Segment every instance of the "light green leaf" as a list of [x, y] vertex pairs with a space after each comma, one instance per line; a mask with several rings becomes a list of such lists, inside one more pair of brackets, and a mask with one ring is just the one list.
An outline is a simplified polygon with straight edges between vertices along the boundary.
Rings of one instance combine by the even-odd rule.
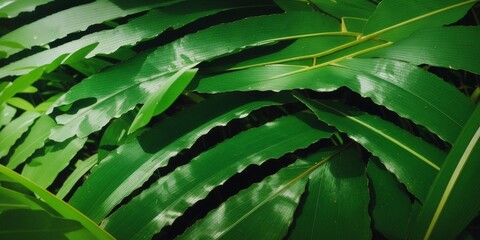
[[38, 185], [46, 189], [56, 178], [59, 173], [68, 165], [70, 161], [83, 146], [87, 139], [73, 138], [61, 143], [54, 143], [44, 147], [45, 151], [44, 155], [33, 158], [23, 169], [22, 174], [25, 177], [33, 181]]
[[40, 115], [39, 113], [35, 112], [24, 112], [24, 113], [12, 121], [7, 125], [0, 131], [0, 158], [6, 156], [11, 148], [15, 143], [29, 128]]
[[157, 168], [166, 166], [171, 158], [184, 149], [189, 148], [201, 137], [217, 126], [223, 126], [234, 119], [246, 117], [252, 111], [266, 106], [281, 105], [294, 99], [279, 95], [274, 98], [262, 97], [250, 94], [230, 94], [214, 96], [179, 113], [172, 117], [160, 122], [133, 141], [121, 146], [106, 157], [92, 173], [86, 181], [75, 193], [70, 200], [71, 204], [95, 221], [99, 222], [124, 198], [150, 178]]
[[428, 196], [419, 214], [411, 237], [414, 239], [440, 239], [438, 238], [452, 239], [458, 236], [467, 225], [477, 216], [480, 209], [480, 180], [478, 177], [478, 169], [480, 169], [480, 106], [477, 105], [476, 109], [447, 156], [445, 163], [440, 171], [431, 188]]
[[6, 101], [8, 104], [19, 109], [21, 109], [25, 111], [34, 111], [35, 109], [35, 108], [31, 103], [26, 100], [22, 98], [16, 97], [12, 97]]
[[34, 11], [36, 7], [43, 5], [52, 1], [54, 0], [28, 0], [30, 1], [1, 0], [0, 3], [0, 16], [2, 16], [6, 18], [13, 18], [17, 16], [19, 14], [23, 12], [29, 12]]
[[194, 77], [198, 69], [193, 69], [191, 68], [198, 64], [195, 63], [182, 69], [163, 80], [162, 79], [163, 83], [159, 85], [157, 89], [148, 89], [149, 91], [148, 96], [144, 104], [133, 121], [128, 131], [128, 135], [129, 134], [148, 124], [151, 118], [161, 113], [167, 109], [178, 97], [182, 93], [186, 87]]
[[103, 222], [102, 226], [113, 235], [127, 239], [149, 239], [162, 228], [170, 224], [189, 207], [206, 197], [211, 190], [222, 184], [229, 178], [235, 174], [242, 171], [251, 164], [259, 165], [269, 159], [278, 158], [289, 152], [308, 147], [312, 143], [332, 135], [332, 131], [317, 120], [313, 114], [305, 114], [290, 115], [268, 123], [260, 127], [248, 130], [220, 143], [213, 148], [192, 159], [188, 165], [181, 166], [171, 173], [161, 178], [149, 188], [116, 211]]
[[325, 155], [321, 153], [308, 157], [309, 161], [314, 161], [318, 168], [309, 175], [308, 191], [304, 202], [300, 205], [298, 210], [299, 214], [294, 223], [288, 239], [371, 239], [372, 235], [370, 228], [370, 217], [368, 213], [369, 200], [368, 189], [368, 182], [365, 171], [365, 167], [357, 150], [352, 147], [345, 149], [339, 149], [331, 150]]
[[[42, 46], [47, 44], [56, 39], [64, 37], [71, 33], [86, 30], [90, 25], [101, 23], [105, 21], [122, 17], [148, 10], [156, 7], [173, 4], [179, 0], [172, 0], [159, 2], [151, 0], [147, 1], [135, 2], [123, 0], [107, 1], [109, 0], [101, 0], [85, 4], [61, 11], [45, 17], [32, 23], [25, 25], [10, 32], [0, 37], [0, 41], [10, 41], [15, 42], [26, 48], [30, 48], [34, 46]], [[0, 51], [3, 51], [10, 55], [18, 52], [22, 49], [0, 46]]]
[[38, 80], [39, 80], [43, 73], [44, 69], [42, 68], [38, 68], [34, 70], [33, 70], [27, 74], [19, 77], [14, 80], [12, 84], [10, 84], [2, 91], [0, 91], [0, 104], [2, 104], [19, 93], [23, 91], [29, 87]]
[[83, 176], [95, 166], [98, 162], [98, 156], [95, 154], [84, 160], [78, 160], [75, 165], [75, 169], [63, 183], [62, 187], [60, 189], [57, 193], [56, 196], [59, 198], [63, 199], [71, 190], [78, 181]]
[[409, 37], [385, 48], [367, 54], [368, 57], [377, 57], [395, 59], [403, 61], [407, 61], [417, 65], [426, 64], [454, 69], [461, 69], [480, 74], [480, 65], [478, 61], [480, 54], [480, 46], [477, 40], [480, 39], [480, 26], [450, 26], [452, 27], [431, 28], [419, 31], [414, 33]]
[[408, 190], [416, 196], [419, 200], [423, 202], [427, 195], [429, 189], [445, 158], [445, 153], [391, 123], [348, 106], [332, 102], [311, 100], [301, 96], [296, 97], [313, 111], [317, 115], [319, 119], [347, 134], [354, 140], [359, 143], [374, 155], [379, 157], [382, 162], [390, 172], [394, 173], [401, 183], [405, 184]]
[[17, 109], [6, 104], [1, 104], [0, 107], [0, 128], [10, 123], [10, 122], [13, 118], [14, 117], [16, 112], [17, 112]]
[[14, 152], [8, 162], [7, 167], [14, 169], [19, 165], [24, 162], [38, 149], [44, 146], [45, 142], [48, 138], [51, 129], [55, 124], [54, 120], [50, 117], [46, 115], [42, 115], [34, 124], [31, 128], [30, 131], [24, 141], [16, 147]]
[[[114, 239], [110, 235], [76, 209], [67, 204], [46, 190], [43, 189], [34, 183], [15, 172], [4, 166], [0, 164], [0, 173], [17, 182], [23, 186], [27, 188], [38, 196], [44, 201], [53, 209], [65, 218], [75, 220], [79, 222], [97, 239], [101, 240]], [[82, 235], [85, 236], [84, 232]]]
[[[156, 88], [168, 74], [172, 73], [192, 64], [209, 60], [217, 57], [234, 53], [249, 47], [271, 43], [283, 38], [294, 38], [299, 35], [322, 31], [335, 31], [340, 27], [334, 20], [316, 13], [297, 12], [293, 13], [254, 17], [226, 24], [218, 25], [187, 36], [164, 46], [147, 55], [143, 54], [128, 61], [111, 68], [99, 74], [94, 75], [71, 88], [67, 93], [58, 100], [55, 107], [71, 104], [76, 101], [84, 99], [87, 93], [90, 98], [95, 98], [96, 102], [81, 109], [75, 114], [66, 114], [58, 116], [56, 120], [60, 126], [53, 129], [50, 138], [56, 141], [62, 141], [73, 136], [84, 137], [95, 131], [99, 130], [113, 118], [117, 118], [122, 114], [134, 108], [137, 104], [144, 103], [148, 95], [148, 89]], [[116, 79], [115, 85], [110, 84], [109, 79]], [[247, 35], [243, 34], [245, 30], [254, 31]], [[305, 24], [310, 22], [316, 22], [319, 24]]]

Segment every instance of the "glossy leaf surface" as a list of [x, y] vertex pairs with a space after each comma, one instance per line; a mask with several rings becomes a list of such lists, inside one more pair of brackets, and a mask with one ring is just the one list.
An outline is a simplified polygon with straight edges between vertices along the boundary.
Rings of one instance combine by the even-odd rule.
[[322, 121], [337, 128], [341, 131], [346, 133], [353, 139], [362, 145], [374, 155], [379, 157], [382, 162], [390, 172], [394, 173], [401, 183], [405, 184], [408, 190], [414, 194], [420, 201], [424, 201], [427, 195], [429, 188], [433, 181], [446, 155], [441, 151], [418, 138], [390, 123], [379, 118], [357, 110], [351, 107], [332, 102], [322, 102], [310, 100], [304, 97], [298, 96], [298, 98], [312, 110], [318, 117]]
[[477, 107], [449, 153], [444, 164], [433, 185], [418, 217], [416, 223], [412, 237], [418, 239], [454, 238], [459, 235], [466, 225], [477, 215], [480, 210], [480, 181], [478, 177], [478, 170], [480, 167], [480, 106]]
[[86, 214], [95, 221], [99, 222], [125, 197], [148, 180], [155, 170], [168, 164], [170, 158], [176, 155], [182, 150], [190, 147], [201, 137], [217, 126], [223, 126], [233, 119], [246, 117], [252, 111], [266, 106], [279, 105], [287, 102], [291, 99], [280, 96], [276, 98], [259, 98], [249, 94], [237, 94], [233, 95], [220, 95], [198, 104], [154, 126], [151, 130], [146, 132], [137, 139], [120, 147], [107, 156], [92, 173], [84, 184], [75, 193], [69, 203]]
[[37, 7], [53, 1], [54, 0], [41, 0], [19, 1], [15, 1], [3, 0], [1, 1], [0, 2], [0, 18], [12, 18], [23, 12], [29, 12], [33, 11]]
[[10, 149], [21, 136], [25, 132], [29, 129], [29, 128], [40, 115], [39, 113], [35, 112], [24, 112], [24, 113], [12, 121], [7, 125], [0, 131], [0, 157], [3, 157], [7, 155]]
[[299, 214], [295, 221], [290, 233], [287, 239], [371, 239], [370, 220], [368, 212], [369, 199], [368, 190], [368, 181], [366, 175], [365, 167], [357, 151], [352, 147], [345, 149], [337, 149], [331, 150], [326, 154], [320, 153], [308, 157], [308, 161], [314, 161], [317, 167], [309, 176], [308, 191], [306, 195], [305, 200], [299, 207]]
[[[170, 224], [189, 207], [206, 196], [212, 189], [222, 184], [231, 176], [243, 170], [249, 165], [253, 164], [258, 165], [272, 158], [277, 158], [289, 152], [304, 148], [320, 139], [329, 137], [332, 133], [311, 114], [299, 114], [284, 117], [266, 124], [260, 127], [245, 131], [219, 144], [195, 158], [187, 165], [181, 166], [171, 173], [161, 178], [153, 185], [109, 217], [102, 225], [115, 236], [127, 239], [148, 239], [165, 226]], [[148, 212], [139, 210], [148, 208]], [[128, 219], [135, 219], [133, 222]]]

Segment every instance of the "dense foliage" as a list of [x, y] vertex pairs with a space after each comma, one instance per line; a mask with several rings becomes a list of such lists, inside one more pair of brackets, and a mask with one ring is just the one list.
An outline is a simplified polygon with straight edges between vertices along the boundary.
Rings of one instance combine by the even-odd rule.
[[476, 0], [305, 0], [246, 1], [184, 0], [102, 0], [60, 1], [48, 0], [0, 1], [0, 239], [150, 239], [154, 238], [205, 239], [468, 239], [480, 237], [480, 143], [480, 108], [476, 106], [479, 97], [480, 49], [479, 5]]

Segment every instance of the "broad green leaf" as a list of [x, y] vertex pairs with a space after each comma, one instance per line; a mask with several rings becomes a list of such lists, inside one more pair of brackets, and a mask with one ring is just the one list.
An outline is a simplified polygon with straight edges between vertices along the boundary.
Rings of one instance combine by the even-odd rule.
[[278, 158], [290, 152], [307, 147], [320, 139], [330, 137], [333, 133], [311, 114], [305, 114], [290, 115], [265, 124], [259, 127], [245, 131], [219, 144], [195, 158], [187, 165], [181, 166], [171, 173], [161, 178], [149, 188], [116, 211], [102, 223], [103, 227], [113, 235], [125, 239], [149, 239], [162, 228], [170, 224], [189, 207], [206, 197], [211, 190], [222, 184], [229, 178], [252, 164], [259, 165], [269, 159]]
[[193, 64], [182, 69], [168, 77], [164, 80], [163, 84], [159, 86], [155, 89], [149, 89], [148, 96], [144, 104], [137, 114], [130, 127], [127, 134], [129, 134], [148, 124], [151, 118], [161, 113], [167, 109], [178, 97], [182, 93], [186, 87], [194, 77], [198, 69], [193, 69], [191, 68], [198, 64]]
[[374, 12], [376, 5], [370, 1], [366, 0], [327, 0], [329, 1], [323, 0], [311, 0], [310, 2], [316, 5], [319, 9], [332, 15], [338, 18], [346, 17], [350, 17], [367, 18]]
[[12, 121], [7, 125], [0, 131], [0, 158], [6, 156], [11, 148], [15, 143], [29, 128], [40, 115], [39, 113], [35, 112], [24, 112], [24, 113]]
[[348, 134], [351, 138], [359, 143], [374, 155], [379, 157], [382, 162], [390, 172], [394, 173], [401, 183], [405, 184], [408, 190], [412, 193], [422, 202], [425, 200], [429, 189], [445, 157], [443, 152], [391, 123], [348, 106], [333, 102], [311, 100], [299, 95], [298, 99], [302, 102], [316, 114], [320, 120], [325, 122], [330, 125], [334, 126], [339, 130]]
[[17, 78], [10, 84], [4, 89], [0, 92], [0, 104], [2, 104], [17, 94], [23, 91], [30, 86], [35, 82], [40, 79], [43, 73], [44, 68], [39, 68], [32, 71], [25, 75], [23, 75]]
[[13, 18], [17, 16], [19, 14], [23, 12], [29, 12], [34, 11], [36, 7], [43, 5], [52, 1], [54, 0], [35, 0], [23, 1], [19, 0], [15, 1], [16, 0], [1, 0], [0, 3], [0, 18], [2, 18], [1, 16], [5, 17], [6, 18]]
[[363, 18], [349, 17], [342, 17], [342, 31], [351, 32], [356, 32], [360, 33], [363, 32], [363, 29], [368, 19]]
[[[26, 48], [30, 48], [34, 46], [42, 46], [47, 44], [56, 39], [64, 37], [71, 33], [86, 30], [89, 26], [109, 20], [126, 16], [148, 10], [156, 7], [173, 4], [179, 0], [172, 0], [159, 2], [151, 0], [147, 1], [135, 2], [124, 0], [116, 0], [112, 1], [104, 0], [99, 0], [94, 2], [78, 6], [52, 14], [36, 21], [18, 28], [0, 37], [0, 41], [10, 41], [15, 42]], [[3, 51], [10, 55], [18, 52], [22, 49], [0, 46], [0, 51]]]
[[[81, 109], [75, 114], [66, 114], [58, 116], [56, 120], [60, 126], [53, 129], [50, 138], [57, 141], [62, 141], [73, 136], [84, 137], [95, 131], [99, 130], [113, 118], [117, 118], [122, 114], [133, 108], [138, 104], [144, 103], [148, 95], [148, 89], [155, 88], [163, 82], [168, 74], [179, 70], [192, 64], [201, 62], [225, 55], [240, 51], [245, 48], [271, 43], [281, 39], [295, 38], [299, 35], [312, 33], [320, 31], [336, 31], [340, 26], [333, 20], [317, 13], [296, 12], [290, 13], [249, 18], [231, 23], [218, 25], [184, 37], [170, 44], [164, 45], [148, 55], [144, 54], [122, 64], [117, 65], [100, 74], [94, 75], [71, 88], [66, 94], [59, 99], [55, 106], [68, 105], [85, 98], [86, 94], [91, 98], [95, 98], [96, 102]], [[109, 79], [116, 79], [115, 85], [110, 84]], [[244, 31], [249, 31], [248, 35], [244, 35]], [[317, 22], [317, 24], [306, 24], [311, 22]]]
[[14, 153], [10, 158], [6, 166], [12, 169], [14, 169], [19, 165], [26, 161], [36, 150], [44, 146], [45, 142], [48, 138], [51, 129], [55, 124], [54, 120], [50, 117], [46, 115], [42, 115], [39, 119], [35, 121], [28, 134], [24, 141], [16, 147]]
[[182, 150], [190, 147], [201, 137], [217, 126], [223, 126], [234, 119], [246, 117], [252, 111], [266, 106], [281, 105], [293, 99], [280, 95], [274, 98], [262, 97], [258, 95], [244, 94], [233, 94], [229, 95], [221, 95], [210, 98], [158, 123], [150, 130], [141, 135], [138, 139], [121, 146], [106, 157], [92, 173], [86, 181], [75, 193], [70, 200], [71, 204], [98, 223], [124, 198], [150, 178], [157, 168], [167, 166], [169, 159]]
[[85, 59], [77, 62], [68, 64], [68, 66], [72, 67], [72, 68], [86, 76], [89, 76], [97, 73], [104, 69], [113, 65], [113, 64], [105, 60], [104, 60], [97, 58], [88, 58], [90, 59]]
[[324, 154], [316, 154], [308, 158], [314, 161], [317, 165], [323, 163], [309, 175], [308, 191], [304, 202], [298, 208], [299, 215], [295, 220], [288, 239], [371, 239], [370, 221], [370, 217], [368, 213], [369, 197], [368, 188], [368, 181], [366, 175], [365, 166], [357, 150], [352, 147], [329, 153], [325, 159]]
[[[382, 59], [348, 59], [330, 66], [300, 72], [305, 67], [288, 65], [272, 65], [259, 67], [200, 78], [194, 91], [212, 93], [234, 91], [250, 91], [254, 90], [267, 91], [277, 91], [297, 89], [311, 89], [316, 91], [325, 92], [336, 90], [342, 87], [347, 87], [365, 97], [371, 98], [375, 103], [383, 105], [399, 114], [400, 116], [411, 119], [416, 123], [421, 124], [447, 141], [453, 143], [473, 110], [473, 105], [469, 99], [452, 86], [435, 75], [413, 65], [397, 61]], [[449, 96], [448, 100], [443, 96]]]
[[13, 209], [0, 212], [0, 239], [7, 239], [66, 239], [65, 234], [79, 229], [83, 226], [76, 221], [67, 219], [60, 217], [52, 216], [46, 212], [41, 210], [21, 209]]
[[1, 104], [0, 107], [0, 128], [10, 123], [11, 119], [12, 120], [15, 115], [17, 111], [17, 109], [6, 104]]
[[75, 165], [75, 169], [63, 183], [62, 187], [60, 189], [57, 193], [56, 196], [59, 198], [63, 199], [71, 190], [78, 181], [83, 176], [90, 170], [98, 163], [98, 157], [97, 155], [93, 155], [88, 158], [82, 161], [82, 160], [77, 161]]
[[367, 168], [367, 172], [371, 185], [370, 195], [372, 196], [373, 215], [372, 213], [373, 227], [388, 239], [407, 239], [407, 228], [410, 217], [410, 213], [412, 209], [412, 203], [405, 189], [390, 172], [388, 172], [380, 162], [378, 158], [370, 158]]
[[444, 164], [431, 188], [428, 196], [417, 219], [412, 236], [413, 239], [454, 239], [468, 225], [471, 220], [475, 218], [480, 210], [480, 181], [478, 177], [478, 170], [480, 167], [480, 106], [477, 106], [474, 112], [449, 153]]
[[59, 173], [68, 165], [70, 161], [83, 146], [87, 139], [73, 138], [69, 140], [61, 143], [56, 143], [44, 147], [45, 150], [44, 155], [39, 156], [34, 158], [23, 168], [22, 175], [27, 178], [34, 182], [41, 187], [46, 188], [54, 181]]
[[0, 174], [3, 174], [27, 188], [41, 198], [47, 204], [65, 218], [78, 221], [97, 239], [101, 240], [114, 239], [107, 232], [102, 229], [95, 223], [86, 217], [80, 212], [74, 208], [64, 202], [46, 190], [40, 187], [33, 182], [4, 166], [0, 164]]
[[26, 100], [22, 98], [16, 97], [12, 97], [6, 101], [9, 105], [13, 105], [12, 106], [25, 111], [34, 111], [35, 109], [35, 108], [31, 103]]
[[29, 68], [42, 66], [52, 62], [66, 53], [73, 53], [85, 47], [95, 43], [99, 44], [85, 57], [88, 58], [102, 54], [110, 54], [116, 52], [121, 46], [132, 46], [141, 41], [153, 38], [157, 36], [169, 28], [177, 29], [200, 18], [231, 9], [239, 8], [244, 6], [244, 1], [239, 1], [217, 2], [213, 4], [208, 0], [198, 0], [194, 1], [187, 1], [178, 3], [168, 6], [151, 10], [146, 14], [113, 29], [101, 31], [86, 35], [81, 38], [41, 52], [31, 55], [0, 68], [0, 78], [11, 75], [19, 75], [27, 73]]
[[412, 63], [417, 65], [426, 64], [454, 69], [461, 69], [480, 74], [480, 65], [478, 61], [480, 53], [480, 47], [477, 40], [480, 39], [480, 26], [452, 26], [448, 27], [431, 28], [419, 31], [414, 33], [409, 37], [385, 48], [377, 50], [366, 55], [370, 57], [377, 57], [395, 59]]
[[466, 13], [478, 0], [424, 0], [420, 1], [412, 0], [405, 0], [401, 1], [395, 0], [383, 0], [378, 6], [374, 13], [369, 19], [362, 34], [367, 37], [374, 36], [381, 39], [389, 41], [396, 41], [406, 37], [417, 30], [428, 27], [435, 27], [453, 23], [463, 17]]
[[295, 163], [282, 169], [273, 175], [266, 178], [259, 183], [253, 185], [246, 189], [241, 191], [208, 214], [205, 218], [198, 221], [187, 229], [185, 233], [177, 238], [180, 239], [282, 239], [285, 235], [293, 219], [293, 215], [307, 183], [307, 179], [303, 174], [308, 171], [312, 164], [301, 161]]

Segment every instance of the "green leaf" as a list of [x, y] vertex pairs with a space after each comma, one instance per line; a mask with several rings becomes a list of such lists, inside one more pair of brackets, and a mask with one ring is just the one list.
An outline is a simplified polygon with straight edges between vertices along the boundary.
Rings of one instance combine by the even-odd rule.
[[[330, 66], [299, 72], [304, 67], [288, 65], [271, 65], [200, 78], [194, 91], [212, 93], [234, 91], [250, 91], [254, 90], [267, 91], [277, 91], [297, 89], [311, 89], [316, 91], [325, 92], [336, 90], [342, 87], [347, 87], [365, 97], [369, 97], [376, 103], [387, 107], [400, 115], [426, 127], [430, 130], [449, 142], [453, 143], [473, 110], [474, 106], [469, 99], [455, 88], [435, 75], [413, 65], [397, 61], [381, 59], [348, 59]], [[445, 101], [445, 96], [449, 96], [449, 101]]]
[[198, 69], [193, 69], [191, 68], [198, 64], [193, 64], [182, 69], [163, 80], [163, 84], [159, 85], [157, 89], [149, 89], [148, 96], [144, 104], [138, 113], [128, 131], [128, 135], [129, 134], [148, 124], [151, 118], [161, 113], [167, 109], [178, 97], [182, 93], [186, 87], [194, 77]]
[[453, 26], [449, 27], [430, 28], [413, 33], [410, 37], [400, 41], [390, 46], [370, 53], [365, 56], [395, 59], [412, 63], [417, 65], [426, 64], [454, 69], [461, 69], [480, 74], [480, 66], [478, 63], [478, 57], [480, 54], [480, 48], [477, 39], [480, 39], [480, 26]]
[[[71, 33], [86, 30], [89, 26], [113, 19], [119, 18], [144, 11], [157, 7], [172, 4], [179, 1], [177, 0], [164, 1], [160, 2], [151, 0], [150, 1], [134, 2], [123, 0], [107, 1], [101, 0], [85, 4], [61, 11], [45, 17], [34, 22], [18, 28], [0, 37], [0, 41], [10, 41], [15, 42], [23, 46], [23, 48], [30, 48], [34, 46], [42, 46], [47, 44], [56, 39], [64, 37]], [[0, 46], [0, 51], [4, 51], [9, 55], [19, 52], [22, 49], [15, 48], [11, 48]]]
[[222, 184], [229, 178], [235, 174], [242, 171], [251, 164], [259, 165], [269, 159], [278, 158], [287, 153], [307, 147], [320, 139], [330, 137], [332, 133], [329, 128], [317, 121], [313, 114], [300, 114], [287, 116], [268, 123], [260, 127], [245, 131], [219, 144], [195, 158], [187, 165], [181, 166], [171, 173], [161, 178], [149, 188], [116, 211], [103, 222], [102, 226], [113, 235], [127, 239], [149, 239], [157, 232], [165, 226], [169, 225], [189, 207], [206, 197], [211, 190]]
[[309, 178], [308, 191], [304, 203], [299, 206], [299, 215], [295, 221], [290, 233], [287, 239], [315, 239], [319, 237], [327, 239], [371, 239], [370, 218], [368, 211], [369, 200], [368, 191], [368, 181], [366, 176], [365, 167], [357, 150], [352, 147], [345, 149], [330, 151], [326, 158], [322, 154], [318, 154], [308, 157], [312, 161], [318, 165], [323, 164], [310, 174]]
[[401, 1], [395, 0], [383, 0], [378, 6], [374, 13], [369, 19], [362, 34], [366, 36], [375, 36], [378, 38], [389, 41], [396, 41], [406, 37], [417, 30], [427, 27], [435, 27], [450, 24], [455, 22], [465, 15], [468, 10], [478, 1], [476, 0], [424, 0], [420, 2], [415, 0], [405, 0]]
[[370, 1], [366, 0], [335, 0], [331, 1], [319, 0], [311, 0], [312, 3], [316, 5], [319, 9], [332, 15], [338, 18], [346, 17], [350, 17], [367, 18], [374, 12], [376, 5]]
[[1, 104], [0, 107], [0, 128], [10, 123], [10, 122], [13, 118], [14, 117], [16, 112], [17, 112], [17, 109], [6, 104]]
[[1, 0], [0, 3], [0, 16], [3, 16], [2, 15], [6, 18], [13, 18], [17, 16], [19, 14], [23, 12], [30, 12], [34, 11], [36, 7], [43, 5], [52, 1], [54, 0], [37, 0], [21, 1]]
[[12, 97], [6, 101], [8, 104], [25, 111], [34, 111], [35, 109], [35, 108], [31, 103], [26, 100], [22, 98], [16, 97]]
[[141, 131], [137, 131], [133, 134], [127, 135], [128, 130], [130, 127], [136, 115], [136, 111], [134, 110], [123, 115], [119, 118], [112, 121], [108, 126], [102, 135], [98, 151], [98, 159], [101, 160], [105, 158], [110, 152], [119, 146], [131, 141], [132, 141], [141, 134]]
[[459, 235], [464, 228], [468, 225], [471, 220], [475, 218], [480, 210], [480, 181], [478, 177], [478, 170], [480, 167], [480, 106], [477, 105], [476, 109], [467, 123], [448, 155], [444, 164], [431, 188], [428, 196], [417, 219], [414, 230], [412, 234], [413, 239], [435, 239], [439, 238], [452, 239]]
[[298, 99], [302, 102], [316, 114], [320, 120], [325, 122], [348, 134], [351, 138], [359, 143], [374, 155], [379, 157], [382, 162], [390, 172], [394, 173], [401, 183], [405, 184], [408, 190], [416, 196], [419, 200], [423, 202], [427, 195], [429, 189], [441, 165], [445, 158], [445, 154], [441, 151], [389, 122], [347, 106], [332, 102], [311, 100], [298, 95]]
[[83, 146], [87, 139], [73, 138], [64, 142], [46, 146], [44, 155], [33, 158], [27, 165], [23, 168], [22, 175], [29, 179], [33, 181], [38, 185], [42, 187], [47, 188], [56, 178], [59, 173], [68, 165], [70, 161]]
[[56, 212], [51, 209], [42, 201], [29, 195], [0, 186], [0, 213], [7, 210], [16, 209], [44, 210], [53, 214]]
[[[373, 212], [372, 216], [374, 228], [388, 239], [407, 239], [407, 228], [410, 217], [410, 213], [412, 209], [412, 203], [405, 189], [390, 172], [388, 172], [380, 162], [379, 158], [370, 158], [367, 168], [367, 173], [372, 187], [370, 192], [372, 197]], [[392, 219], [396, 219], [393, 222]]]
[[58, 198], [65, 198], [65, 197], [71, 190], [78, 181], [83, 176], [90, 170], [98, 163], [98, 157], [97, 155], [93, 155], [88, 158], [82, 161], [83, 160], [78, 160], [75, 165], [75, 169], [63, 183], [62, 187], [60, 189], [56, 194]]
[[56, 125], [53, 119], [46, 115], [42, 115], [39, 119], [35, 121], [34, 125], [31, 127], [30, 131], [24, 141], [19, 145], [15, 149], [14, 153], [10, 158], [8, 162], [7, 167], [14, 169], [19, 165], [24, 162], [38, 149], [44, 146], [45, 142], [48, 138], [51, 128]]
[[15, 172], [7, 168], [0, 164], [0, 173], [12, 179], [36, 194], [52, 208], [65, 218], [75, 220], [79, 222], [92, 234], [98, 239], [101, 240], [114, 239], [110, 235], [89, 219], [77, 210], [64, 202], [49, 192], [43, 189], [34, 183]]
[[195, 1], [186, 1], [173, 4], [172, 5], [151, 10], [146, 14], [130, 21], [113, 29], [96, 32], [86, 35], [79, 39], [61, 45], [29, 56], [9, 64], [0, 68], [0, 78], [11, 75], [19, 75], [24, 74], [29, 71], [25, 67], [37, 67], [49, 64], [66, 53], [73, 53], [85, 47], [95, 43], [99, 44], [85, 57], [90, 58], [94, 56], [105, 54], [111, 54], [115, 52], [122, 46], [132, 46], [144, 40], [150, 39], [155, 37], [169, 28], [177, 29], [200, 18], [212, 15], [219, 12], [237, 8], [246, 7], [244, 1], [239, 1], [217, 2], [213, 4], [208, 0], [197, 0]]
[[287, 232], [288, 228], [292, 221], [294, 212], [305, 189], [307, 178], [301, 175], [308, 170], [311, 165], [303, 161], [297, 161], [296, 163], [282, 169], [273, 175], [266, 178], [261, 182], [253, 185], [230, 198], [225, 202], [206, 216], [187, 229], [185, 233], [178, 237], [179, 239], [282, 239]]
[[15, 143], [29, 128], [40, 115], [40, 114], [36, 112], [32, 112], [28, 111], [30, 112], [25, 112], [21, 115], [12, 121], [7, 125], [0, 131], [0, 157], [3, 157], [7, 155], [10, 149]]
[[5, 239], [37, 239], [41, 238], [46, 239], [66, 239], [65, 234], [81, 228], [81, 226], [77, 221], [51, 216], [47, 212], [39, 210], [21, 209], [12, 209], [0, 213], [0, 238]]
[[42, 68], [38, 68], [34, 70], [33, 70], [27, 74], [19, 77], [14, 80], [12, 84], [9, 84], [6, 88], [1, 91], [0, 92], [0, 104], [4, 103], [6, 101], [14, 96], [18, 93], [23, 91], [28, 87], [30, 86], [38, 80], [39, 80], [43, 73], [44, 69]]
[[[162, 83], [166, 76], [187, 66], [212, 59], [220, 56], [234, 53], [249, 47], [271, 43], [280, 39], [293, 38], [303, 34], [307, 34], [319, 31], [336, 31], [339, 27], [335, 21], [317, 13], [297, 12], [293, 13], [254, 17], [231, 23], [218, 25], [187, 36], [164, 46], [149, 54], [136, 57], [122, 64], [117, 65], [99, 74], [94, 75], [71, 88], [66, 94], [59, 99], [55, 106], [67, 105], [79, 100], [84, 99], [87, 93], [90, 98], [95, 98], [96, 102], [81, 109], [73, 115], [66, 114], [58, 116], [56, 120], [60, 126], [53, 129], [50, 138], [56, 141], [62, 141], [72, 136], [84, 137], [95, 131], [99, 130], [111, 120], [132, 109], [138, 104], [145, 102], [148, 95], [148, 89], [155, 88]], [[256, 30], [248, 35], [243, 34], [245, 30]], [[111, 85], [109, 79], [116, 79], [116, 84]], [[318, 22], [318, 24], [305, 24], [311, 22]]]
[[106, 157], [92, 173], [86, 181], [75, 193], [70, 200], [71, 204], [98, 223], [124, 198], [150, 178], [157, 168], [167, 166], [169, 159], [182, 150], [190, 147], [201, 137], [217, 126], [224, 126], [231, 120], [245, 117], [252, 111], [267, 106], [280, 105], [292, 100], [284, 95], [279, 95], [275, 98], [261, 97], [250, 94], [233, 94], [215, 96], [191, 107], [170, 118], [165, 119], [133, 141], [121, 146]]

